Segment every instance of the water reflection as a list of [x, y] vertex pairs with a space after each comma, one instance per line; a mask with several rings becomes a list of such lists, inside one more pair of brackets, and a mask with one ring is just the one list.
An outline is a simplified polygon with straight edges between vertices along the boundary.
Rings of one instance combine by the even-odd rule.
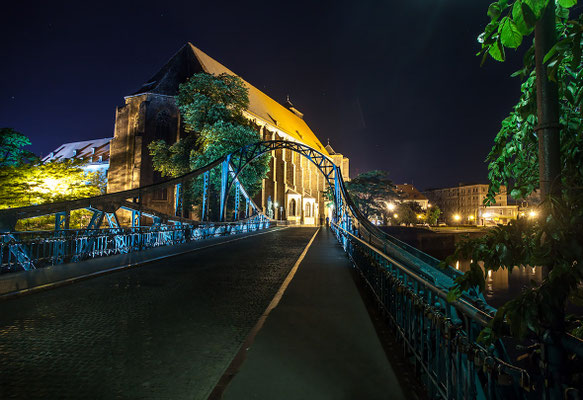
[[[509, 300], [516, 297], [524, 288], [528, 288], [533, 285], [539, 285], [542, 281], [542, 268], [536, 267], [525, 266], [523, 267], [516, 267], [511, 270], [501, 269], [497, 271], [488, 271], [484, 294], [486, 301], [491, 305], [495, 307], [499, 307]], [[463, 272], [469, 270], [470, 266], [471, 260], [461, 260], [456, 262], [455, 268]], [[483, 270], [483, 263], [479, 262], [479, 263]]]

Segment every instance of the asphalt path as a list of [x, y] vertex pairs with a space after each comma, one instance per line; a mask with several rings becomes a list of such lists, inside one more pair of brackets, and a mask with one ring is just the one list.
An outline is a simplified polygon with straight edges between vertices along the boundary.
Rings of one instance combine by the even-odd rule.
[[289, 228], [243, 239], [69, 285], [0, 302], [0, 399], [206, 399], [261, 316], [316, 230], [312, 228]]

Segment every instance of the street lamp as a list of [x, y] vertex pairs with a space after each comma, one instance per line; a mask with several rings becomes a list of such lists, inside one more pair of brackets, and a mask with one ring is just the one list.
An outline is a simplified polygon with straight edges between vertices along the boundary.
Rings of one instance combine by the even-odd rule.
[[395, 209], [395, 205], [392, 203], [386, 203], [387, 207], [389, 211], [393, 211]]
[[459, 214], [455, 214], [453, 217], [456, 222], [459, 222], [461, 220], [461, 216]]

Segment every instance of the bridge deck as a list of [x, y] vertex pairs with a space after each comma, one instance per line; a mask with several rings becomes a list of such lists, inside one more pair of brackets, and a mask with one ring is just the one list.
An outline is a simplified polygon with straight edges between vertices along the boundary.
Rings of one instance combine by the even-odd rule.
[[331, 231], [322, 227], [277, 307], [270, 313], [247, 353], [241, 367], [225, 390], [223, 399], [405, 399], [404, 394], [391, 367], [351, 275], [351, 265]]
[[[46, 291], [0, 301], [0, 398], [62, 399], [206, 399], [219, 382], [247, 336], [264, 312], [314, 233], [314, 228], [290, 228], [227, 243]], [[307, 392], [315, 398], [386, 398], [389, 392], [395, 398], [403, 397], [350, 275], [348, 261], [330, 232], [323, 230], [316, 238], [277, 308], [269, 315], [241, 369], [225, 392], [227, 398], [308, 398]]]

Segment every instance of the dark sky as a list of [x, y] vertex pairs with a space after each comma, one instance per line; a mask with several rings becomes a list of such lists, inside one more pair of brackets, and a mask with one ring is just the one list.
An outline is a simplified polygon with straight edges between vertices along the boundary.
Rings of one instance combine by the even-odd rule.
[[31, 138], [33, 152], [47, 154], [61, 143], [112, 136], [116, 106], [123, 105], [123, 96], [134, 92], [188, 40], [281, 103], [288, 93], [295, 106], [305, 114], [305, 120], [325, 145], [328, 137], [335, 149], [351, 158], [351, 175], [373, 169], [386, 169], [395, 183], [412, 182], [421, 189], [487, 179], [486, 156], [501, 122], [519, 97], [519, 80], [510, 77], [521, 61], [519, 54], [511, 54], [505, 65], [489, 60], [482, 68], [475, 54], [479, 49], [476, 38], [489, 18], [485, 15], [490, 0], [446, 0], [263, 2], [153, 2], [144, 0], [119, 2], [11, 2], [3, 7], [0, 29], [0, 125], [14, 128]]

